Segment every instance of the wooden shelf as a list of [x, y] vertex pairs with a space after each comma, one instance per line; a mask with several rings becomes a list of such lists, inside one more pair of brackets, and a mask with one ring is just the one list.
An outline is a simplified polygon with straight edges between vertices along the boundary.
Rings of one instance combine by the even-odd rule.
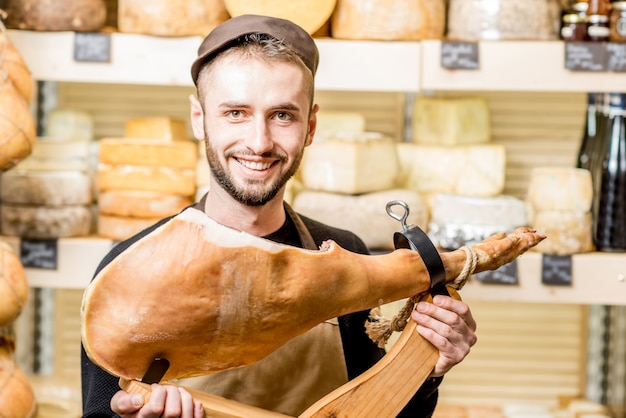
[[[441, 41], [350, 41], [319, 37], [316, 41], [320, 50], [321, 58], [316, 83], [317, 90], [338, 91], [369, 91], [416, 92], [433, 90], [518, 91], [555, 92], [626, 91], [626, 73], [604, 72], [577, 72], [564, 69], [564, 44], [560, 41], [483, 41], [479, 43], [480, 70], [448, 70], [440, 66]], [[8, 30], [9, 37], [23, 56], [36, 79], [47, 81], [191, 86], [190, 67], [201, 41], [200, 37], [160, 37], [134, 34], [112, 33], [110, 62], [102, 63], [78, 62], [74, 60], [74, 32], [45, 32]]]

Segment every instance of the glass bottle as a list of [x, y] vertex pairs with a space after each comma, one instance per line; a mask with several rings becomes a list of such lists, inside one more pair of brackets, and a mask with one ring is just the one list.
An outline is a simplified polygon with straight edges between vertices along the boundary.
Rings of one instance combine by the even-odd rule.
[[587, 108], [585, 124], [577, 159], [577, 168], [589, 169], [590, 165], [591, 153], [593, 149], [595, 142], [599, 120], [600, 110], [597, 105], [601, 105], [602, 99], [602, 93], [587, 93]]
[[609, 40], [609, 21], [610, 5], [609, 0], [589, 0], [589, 4], [587, 10], [587, 41], [604, 42]]
[[605, 125], [606, 129], [603, 144], [604, 156], [602, 160], [597, 208], [597, 215], [594, 242], [598, 251], [626, 251], [626, 93], [611, 93], [609, 97], [608, 116]]
[[610, 42], [626, 42], [626, 1], [619, 1], [611, 3], [611, 9], [609, 17], [610, 18], [609, 27], [609, 38]]

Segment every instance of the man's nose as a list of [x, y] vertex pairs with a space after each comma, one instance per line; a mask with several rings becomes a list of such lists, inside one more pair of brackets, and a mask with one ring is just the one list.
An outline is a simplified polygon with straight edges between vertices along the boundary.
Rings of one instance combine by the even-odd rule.
[[273, 148], [273, 144], [268, 121], [263, 118], [257, 118], [254, 123], [246, 144], [248, 148], [252, 150], [257, 155], [261, 155], [269, 151]]

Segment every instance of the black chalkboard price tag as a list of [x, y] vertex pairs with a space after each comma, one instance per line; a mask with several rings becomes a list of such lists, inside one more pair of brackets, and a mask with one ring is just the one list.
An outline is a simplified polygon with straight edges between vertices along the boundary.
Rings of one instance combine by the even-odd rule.
[[619, 72], [626, 72], [626, 43], [607, 43], [607, 51], [608, 69], [612, 71]]
[[111, 61], [110, 52], [111, 54], [111, 35], [103, 33], [80, 32], [76, 32], [74, 36], [74, 60], [78, 62], [94, 62], [107, 63]]
[[493, 284], [501, 284], [514, 285], [518, 284], [518, 271], [517, 260], [513, 260], [513, 261], [498, 268], [498, 269], [491, 271], [486, 271], [475, 274], [475, 278], [479, 281], [484, 283]]
[[448, 69], [455, 69], [476, 70], [480, 68], [479, 55], [479, 46], [477, 42], [464, 42], [442, 41], [441, 44], [441, 67]]
[[58, 252], [58, 239], [20, 239], [20, 259], [24, 267], [29, 268], [36, 268], [50, 270], [57, 270]]
[[572, 255], [563, 255], [543, 254], [542, 259], [542, 283], [546, 285], [571, 286], [572, 284]]
[[606, 71], [607, 67], [607, 52], [606, 43], [598, 42], [564, 42], [565, 48], [565, 68], [574, 71], [589, 71], [593, 72], [598, 71]]

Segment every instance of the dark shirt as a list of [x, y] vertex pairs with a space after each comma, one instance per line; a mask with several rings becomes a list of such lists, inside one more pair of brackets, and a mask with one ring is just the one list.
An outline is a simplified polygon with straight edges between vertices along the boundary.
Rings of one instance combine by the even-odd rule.
[[[365, 325], [369, 312], [362, 311], [338, 317], [340, 332], [349, 379], [353, 379], [371, 367], [384, 356], [385, 352], [369, 339], [365, 331]], [[90, 361], [81, 346], [82, 401], [83, 405], [83, 417], [116, 417], [110, 408], [110, 400], [119, 389], [117, 377], [111, 375]], [[364, 243], [353, 233], [328, 226], [301, 215], [303, 221], [317, 245], [320, 246], [323, 241], [331, 239], [343, 248], [358, 253], [367, 254], [368, 250]], [[398, 417], [431, 418], [437, 401], [438, 387], [442, 378], [430, 378], [422, 386]], [[171, 218], [166, 218], [136, 235], [117, 244], [104, 258], [96, 270], [94, 277], [104, 267], [136, 241], [147, 235], [156, 228]], [[277, 231], [265, 237], [276, 242], [302, 247], [297, 231], [291, 220], [288, 216], [285, 224]]]

